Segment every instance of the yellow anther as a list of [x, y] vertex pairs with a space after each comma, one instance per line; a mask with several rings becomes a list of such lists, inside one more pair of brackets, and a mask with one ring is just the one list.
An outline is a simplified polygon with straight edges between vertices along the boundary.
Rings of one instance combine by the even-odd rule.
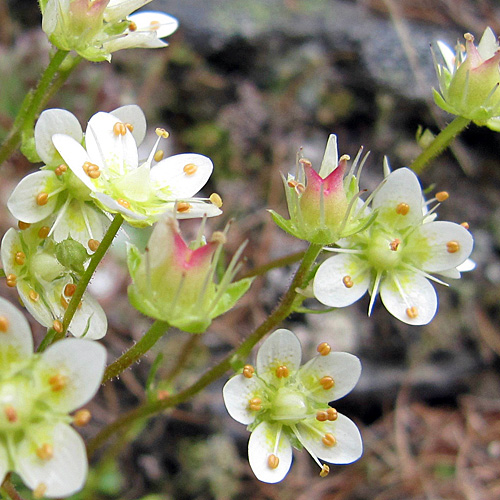
[[130, 204], [127, 200], [120, 198], [116, 200], [118, 204], [119, 204], [125, 208], [129, 209], [130, 208]]
[[15, 258], [14, 259], [16, 264], [20, 265], [24, 265], [26, 257], [26, 255], [22, 252], [20, 251], [15, 254]]
[[164, 151], [162, 150], [157, 150], [154, 155], [154, 160], [157, 162], [161, 161], [164, 157]]
[[166, 130], [162, 128], [156, 128], [155, 133], [158, 134], [156, 135], [165, 139], [169, 137], [169, 133]]
[[289, 369], [284, 365], [282, 365], [277, 367], [275, 372], [278, 379], [279, 378], [287, 378], [289, 375]]
[[303, 165], [303, 166], [312, 167], [312, 163], [308, 160], [304, 158], [301, 158], [299, 161], [299, 163]]
[[128, 26], [129, 31], [133, 32], [137, 30], [137, 26], [135, 22], [131, 21], [129, 23], [129, 28]]
[[330, 470], [329, 466], [327, 464], [323, 464], [322, 469], [320, 473], [320, 477], [325, 477], [329, 474]]
[[449, 198], [449, 193], [445, 191], [437, 192], [435, 196], [438, 202], [443, 202]]
[[150, 29], [153, 30], [157, 30], [159, 29], [161, 25], [159, 21], [155, 20], [154, 20], [150, 22]]
[[326, 413], [327, 413], [329, 422], [330, 421], [334, 421], [337, 420], [338, 416], [338, 414], [337, 410], [333, 408], [329, 408]]
[[243, 369], [243, 373], [244, 377], [248, 378], [252, 378], [255, 371], [254, 367], [251, 365], [245, 365]]
[[33, 496], [35, 499], [39, 499], [43, 498], [46, 492], [48, 487], [47, 486], [45, 483], [39, 483], [37, 487], [33, 490]]
[[68, 382], [68, 377], [60, 373], [57, 373], [49, 378], [48, 381], [50, 385], [53, 392], [58, 392], [65, 388], [67, 386]]
[[169, 398], [170, 396], [170, 392], [166, 390], [158, 390], [157, 395], [157, 399], [160, 400], [165, 400]]
[[4, 316], [0, 316], [0, 332], [6, 333], [8, 331], [9, 325], [10, 324], [8, 318]]
[[462, 222], [460, 225], [466, 229], [468, 230], [470, 228], [469, 223], [465, 222]]
[[89, 239], [88, 242], [88, 246], [91, 251], [95, 252], [99, 246], [100, 244], [101, 243], [97, 240], [93, 239]]
[[190, 204], [186, 202], [180, 202], [178, 203], [177, 204], [177, 212], [182, 213], [188, 212], [191, 208], [191, 204]]
[[66, 172], [68, 168], [66, 164], [61, 164], [54, 171], [57, 176], [61, 176], [64, 172]]
[[296, 187], [298, 183], [297, 181], [293, 179], [289, 179], [287, 182], [287, 185], [291, 188], [296, 188]]
[[324, 390], [328, 390], [334, 387], [335, 383], [333, 378], [329, 376], [323, 376], [319, 381], [319, 382], [322, 386]]
[[193, 163], [188, 163], [190, 164], [186, 164], [183, 168], [183, 171], [185, 174], [189, 176], [195, 174], [198, 169], [198, 167], [197, 165]]
[[50, 227], [46, 226], [42, 226], [39, 230], [38, 233], [38, 237], [42, 239], [43, 239], [47, 238], [49, 233], [50, 233]]
[[342, 280], [343, 283], [346, 288], [352, 288], [354, 284], [352, 280], [351, 276], [347, 275], [343, 277]]
[[316, 414], [316, 419], [321, 422], [327, 421], [328, 419], [328, 415], [326, 411], [318, 411]]
[[85, 162], [82, 167], [85, 172], [90, 178], [94, 179], [98, 178], [101, 174], [98, 165], [94, 164], [90, 162]]
[[261, 399], [256, 397], [257, 398], [252, 398], [249, 402], [249, 409], [252, 411], [260, 411], [262, 408], [262, 401]]
[[7, 286], [11, 287], [15, 287], [17, 284], [17, 279], [16, 275], [12, 274], [8, 274], [6, 277], [6, 282]]
[[396, 208], [396, 213], [400, 215], [407, 215], [410, 209], [409, 205], [406, 203], [402, 202], [398, 204]]
[[36, 302], [38, 301], [40, 297], [38, 293], [35, 290], [31, 289], [28, 295], [31, 301]]
[[460, 246], [459, 242], [453, 240], [446, 243], [447, 251], [449, 253], [455, 253], [459, 251], [460, 250]]
[[332, 433], [327, 433], [323, 436], [322, 440], [323, 444], [328, 447], [331, 447], [335, 445], [336, 444], [336, 440]]
[[18, 227], [20, 230], [24, 230], [30, 227], [31, 225], [32, 224], [28, 223], [22, 221], [18, 221]]
[[224, 233], [220, 231], [215, 231], [212, 235], [210, 239], [210, 242], [216, 243], [222, 245], [224, 245], [226, 243], [227, 239]]
[[210, 202], [218, 208], [220, 208], [222, 207], [223, 203], [222, 199], [220, 195], [216, 193], [212, 193], [209, 198]]
[[36, 454], [40, 459], [45, 460], [50, 460], [53, 456], [53, 446], [48, 443], [43, 443], [40, 447], [36, 449]]
[[113, 127], [113, 131], [114, 135], [118, 136], [120, 135], [124, 136], [127, 132], [127, 128], [125, 124], [120, 122], [116, 122]]
[[276, 469], [278, 467], [279, 463], [279, 459], [276, 455], [272, 454], [268, 456], [268, 467], [272, 469]]
[[93, 179], [96, 179], [100, 177], [101, 173], [99, 170], [92, 170], [94, 171], [89, 171], [88, 176]]
[[73, 417], [73, 422], [76, 426], [81, 427], [85, 426], [90, 422], [91, 418], [91, 414], [89, 410], [85, 409], [80, 409], [82, 410], [77, 411]]
[[58, 333], [62, 333], [63, 331], [63, 326], [62, 322], [58, 320], [54, 320], [53, 325], [53, 329]]
[[36, 198], [36, 203], [40, 206], [46, 205], [48, 201], [48, 193], [44, 192], [42, 192], [38, 194]]
[[470, 33], [466, 33], [465, 32], [464, 37], [467, 41], [472, 42], [474, 41], [474, 36]]
[[323, 342], [319, 344], [317, 348], [317, 352], [323, 356], [324, 356], [328, 355], [331, 351], [331, 347], [327, 342]]
[[343, 155], [339, 158], [339, 163], [343, 161], [346, 162], [344, 161], [349, 161], [351, 159], [349, 155], [345, 154]]
[[65, 286], [64, 291], [64, 295], [68, 297], [69, 297], [73, 296], [76, 290], [76, 285], [71, 283], [69, 283]]
[[18, 420], [18, 416], [17, 412], [13, 406], [9, 405], [4, 407], [4, 412], [8, 422], [13, 423], [14, 423]]
[[401, 240], [398, 238], [397, 238], [390, 242], [389, 246], [391, 251], [397, 251], [401, 243]]
[[68, 301], [65, 299], [64, 295], [61, 295], [60, 298], [60, 302], [62, 307], [66, 310], [68, 306]]
[[300, 183], [297, 183], [296, 187], [295, 185], [295, 190], [299, 195], [303, 194], [306, 188], [305, 188], [304, 184]]
[[134, 126], [133, 125], [129, 123], [125, 123], [125, 127], [131, 132], [133, 132], [134, 128]]
[[406, 309], [406, 314], [410, 319], [414, 319], [418, 317], [418, 311], [417, 307], [413, 306]]

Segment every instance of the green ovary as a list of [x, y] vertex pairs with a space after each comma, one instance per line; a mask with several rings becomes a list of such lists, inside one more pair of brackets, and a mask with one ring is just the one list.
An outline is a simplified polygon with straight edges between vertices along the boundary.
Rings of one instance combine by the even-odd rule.
[[366, 257], [374, 268], [381, 271], [393, 269], [399, 265], [402, 259], [403, 243], [396, 238], [391, 239], [391, 238], [381, 235], [372, 237], [365, 252]]
[[305, 418], [309, 414], [306, 398], [299, 391], [286, 388], [281, 388], [277, 390], [271, 406], [271, 417], [273, 420], [277, 420], [283, 423], [293, 424]]

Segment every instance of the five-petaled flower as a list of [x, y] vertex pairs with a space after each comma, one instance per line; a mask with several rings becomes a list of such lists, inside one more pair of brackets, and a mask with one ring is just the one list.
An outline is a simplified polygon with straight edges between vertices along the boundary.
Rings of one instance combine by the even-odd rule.
[[[73, 419], [68, 413], [76, 410], [89, 401], [98, 390], [105, 367], [106, 351], [100, 344], [89, 340], [66, 339], [54, 344], [41, 354], [33, 354], [33, 342], [29, 325], [22, 313], [6, 300], [0, 297], [0, 483], [9, 471], [15, 471], [33, 492], [35, 498], [47, 497], [52, 498], [66, 497], [80, 490], [85, 483], [88, 467], [84, 441], [70, 425]], [[80, 420], [77, 413], [74, 418], [77, 424]]]
[[329, 406], [328, 402], [339, 399], [351, 391], [358, 381], [361, 371], [360, 361], [356, 356], [342, 352], [332, 352], [328, 343], [318, 345], [318, 355], [301, 367], [301, 348], [299, 340], [290, 330], [281, 329], [276, 331], [263, 343], [258, 352], [255, 367], [246, 364], [242, 373], [231, 378], [223, 388], [224, 401], [229, 414], [240, 423], [248, 425], [252, 433], [249, 441], [248, 450], [250, 466], [259, 480], [270, 483], [280, 482], [288, 472], [292, 461], [292, 447], [300, 449], [305, 448], [322, 469], [320, 475], [325, 476], [330, 468], [319, 460], [337, 464], [348, 464], [358, 459], [362, 453], [362, 440], [358, 429], [352, 421]]
[[[457, 268], [467, 260], [473, 248], [473, 238], [464, 226], [450, 222], [434, 220], [435, 214], [428, 210], [417, 176], [408, 168], [401, 168], [391, 173], [373, 197], [371, 207], [376, 214], [375, 222], [364, 231], [338, 242], [339, 248], [326, 248], [340, 254], [323, 261], [316, 274], [313, 287], [315, 297], [324, 304], [333, 307], [343, 307], [353, 303], [369, 291], [371, 298], [369, 309], [370, 314], [376, 296], [380, 291], [382, 301], [389, 312], [405, 323], [423, 326], [431, 321], [437, 310], [437, 294], [429, 279], [445, 285], [430, 273], [437, 273], [448, 278], [460, 278], [460, 273]], [[437, 194], [437, 201], [447, 198], [447, 193]]]

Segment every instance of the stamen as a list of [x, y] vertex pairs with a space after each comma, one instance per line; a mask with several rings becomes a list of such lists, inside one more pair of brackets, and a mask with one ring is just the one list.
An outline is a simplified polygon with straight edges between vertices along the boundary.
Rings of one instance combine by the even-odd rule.
[[190, 164], [186, 164], [183, 168], [183, 172], [187, 175], [190, 176], [194, 174], [195, 174], [198, 169], [198, 166], [193, 163], [188, 163]]
[[54, 330], [58, 333], [62, 333], [63, 331], [63, 326], [62, 322], [58, 320], [54, 320], [53, 325]]
[[155, 20], [154, 20], [150, 22], [150, 29], [154, 31], [158, 30], [159, 29], [161, 25], [159, 21]]
[[98, 165], [92, 163], [88, 161], [84, 163], [82, 167], [85, 172], [90, 178], [95, 179], [97, 179], [101, 174]]
[[66, 164], [61, 164], [54, 171], [57, 176], [61, 176], [64, 172], [66, 172], [68, 168]]
[[276, 374], [277, 378], [287, 378], [289, 375], [289, 370], [285, 365], [281, 365], [276, 368]]
[[36, 200], [37, 205], [42, 206], [47, 204], [48, 200], [48, 193], [44, 192], [42, 192], [37, 195]]
[[88, 242], [89, 249], [93, 252], [95, 252], [99, 246], [100, 244], [101, 243], [97, 240], [93, 239], [89, 239]]
[[469, 223], [465, 222], [462, 222], [460, 225], [466, 229], [468, 230], [470, 228]]
[[303, 194], [306, 188], [305, 188], [304, 184], [300, 183], [297, 183], [296, 187], [295, 185], [295, 190], [299, 196], [300, 195]]
[[47, 486], [45, 483], [39, 483], [37, 487], [33, 490], [33, 497], [36, 499], [42, 499], [46, 492], [48, 487]]
[[459, 251], [460, 249], [460, 245], [457, 241], [453, 240], [448, 242], [447, 242], [446, 246], [447, 248], [447, 252], [450, 253], [455, 253]]
[[133, 132], [134, 128], [134, 126], [133, 125], [129, 123], [125, 123], [125, 127], [131, 132]]
[[53, 456], [53, 446], [48, 443], [43, 443], [42, 446], [36, 449], [36, 454], [40, 459], [45, 460], [50, 460]]
[[156, 162], [157, 162], [161, 161], [164, 157], [164, 151], [162, 150], [157, 150], [154, 155], [153, 157]]
[[322, 439], [323, 444], [328, 447], [333, 447], [336, 443], [337, 442], [334, 436], [330, 433], [326, 433]]
[[127, 129], [126, 125], [124, 123], [118, 122], [116, 123], [115, 123], [113, 127], [113, 131], [114, 135], [118, 136], [121, 135], [123, 136], [126, 135]]
[[396, 208], [396, 213], [400, 215], [407, 215], [410, 209], [409, 205], [406, 203], [402, 202], [398, 204]]
[[408, 307], [406, 310], [406, 314], [410, 319], [414, 319], [418, 317], [418, 311], [417, 307], [413, 306], [412, 307]]
[[347, 275], [343, 277], [342, 280], [343, 283], [346, 288], [352, 288], [354, 285], [351, 276]]
[[19, 265], [24, 265], [26, 257], [26, 255], [22, 252], [20, 251], [15, 254], [15, 263]]
[[186, 202], [180, 202], [178, 203], [177, 204], [177, 212], [182, 213], [188, 212], [191, 208], [191, 204], [190, 204]]
[[160, 137], [165, 138], [165, 139], [169, 137], [169, 134], [165, 129], [161, 128], [156, 128], [155, 132], [159, 138]]
[[323, 342], [319, 344], [317, 348], [317, 352], [321, 355], [324, 356], [328, 355], [331, 351], [331, 347], [327, 342]]
[[46, 226], [43, 226], [39, 229], [38, 233], [38, 237], [42, 239], [43, 239], [47, 238], [50, 232], [50, 227]]
[[64, 295], [68, 297], [69, 297], [73, 296], [77, 288], [75, 284], [69, 283], [65, 286], [64, 291]]
[[262, 401], [261, 399], [256, 397], [257, 398], [252, 398], [249, 402], [249, 409], [252, 411], [260, 411], [262, 408]]
[[60, 298], [60, 302], [63, 308], [66, 310], [68, 306], [68, 302], [65, 298], [64, 295], [61, 295]]
[[0, 332], [6, 333], [8, 331], [9, 325], [10, 324], [8, 318], [4, 316], [0, 316]]
[[90, 422], [91, 418], [91, 414], [89, 410], [85, 409], [80, 409], [82, 410], [77, 411], [73, 417], [73, 422], [76, 426], [81, 427], [85, 426], [86, 425]]
[[127, 200], [120, 198], [116, 200], [118, 204], [119, 204], [125, 208], [129, 209], [130, 208], [130, 204]]
[[212, 235], [210, 239], [210, 242], [212, 242], [216, 243], [220, 245], [224, 245], [226, 243], [227, 239], [225, 234], [224, 233], [224, 232], [219, 231], [215, 231]]
[[17, 283], [17, 279], [16, 275], [12, 274], [8, 274], [6, 277], [6, 282], [7, 286], [11, 287], [15, 287]]
[[40, 297], [38, 293], [35, 290], [31, 289], [29, 293], [29, 297], [33, 302], [37, 302], [38, 301]]
[[254, 367], [251, 365], [245, 365], [243, 369], [243, 376], [246, 378], [252, 378], [255, 371]]
[[169, 398], [170, 396], [170, 392], [166, 390], [158, 390], [157, 395], [157, 399], [160, 400], [165, 400]]
[[129, 28], [128, 26], [129, 31], [133, 32], [137, 30], [137, 24], [135, 22], [131, 21], [129, 23]]
[[298, 183], [296, 180], [292, 179], [291, 179], [287, 181], [287, 185], [291, 188], [297, 188], [295, 187], [299, 184]]
[[321, 421], [319, 422], [324, 422], [328, 420], [328, 415], [326, 411], [318, 411], [316, 414], [316, 420]]
[[222, 198], [221, 198], [219, 194], [215, 193], [212, 193], [209, 198], [210, 202], [218, 208], [221, 208], [223, 204]]
[[18, 420], [18, 416], [17, 412], [13, 406], [9, 405], [4, 407], [4, 412], [7, 419], [9, 423], [14, 423]]
[[338, 416], [338, 413], [336, 409], [334, 408], [330, 408], [326, 411], [328, 418], [329, 421], [333, 421], [337, 420]]
[[60, 373], [56, 373], [58, 374], [51, 376], [48, 381], [50, 385], [53, 392], [58, 392], [65, 388], [68, 382], [68, 377]]
[[272, 454], [268, 456], [268, 467], [272, 469], [276, 469], [278, 467], [279, 463], [279, 459], [276, 455]]
[[30, 227], [31, 225], [32, 224], [28, 223], [22, 221], [18, 221], [18, 227], [20, 230], [24, 230]]
[[472, 42], [474, 41], [474, 36], [470, 33], [466, 33], [465, 32], [464, 37], [467, 41]]
[[323, 464], [322, 467], [322, 469], [320, 473], [320, 477], [325, 477], [329, 474], [330, 470], [329, 466], [327, 464]]
[[443, 202], [449, 198], [449, 193], [445, 191], [441, 191], [441, 192], [436, 193], [435, 198], [436, 198], [438, 202]]
[[398, 238], [397, 238], [390, 242], [389, 246], [391, 251], [397, 251], [401, 243], [401, 240]]
[[329, 376], [323, 376], [319, 381], [324, 390], [328, 390], [334, 387], [335, 383], [333, 378]]

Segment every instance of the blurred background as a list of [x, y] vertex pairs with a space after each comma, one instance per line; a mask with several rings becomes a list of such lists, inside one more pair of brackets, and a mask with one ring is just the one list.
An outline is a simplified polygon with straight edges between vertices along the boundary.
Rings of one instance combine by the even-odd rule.
[[[267, 207], [287, 215], [280, 174], [294, 169], [298, 147], [318, 168], [329, 133], [338, 134], [339, 152], [354, 157], [361, 145], [371, 152], [360, 185], [372, 190], [382, 178], [382, 159], [387, 155], [393, 168], [408, 165], [420, 152], [415, 138], [419, 125], [435, 133], [452, 118], [433, 105], [431, 88], [437, 85], [429, 44], [441, 39], [453, 46], [468, 31], [478, 39], [487, 25], [500, 34], [500, 5], [494, 0], [171, 0], [151, 3], [148, 8], [177, 16], [181, 24], [166, 50], [130, 50], [114, 53], [112, 64], [83, 62], [48, 106], [65, 108], [77, 115], [83, 125], [97, 110], [109, 111], [123, 104], [138, 103], [147, 114], [149, 130], [162, 125], [172, 134], [163, 145], [168, 154], [191, 151], [211, 156], [216, 168], [205, 193], [218, 192], [224, 200], [224, 215], [209, 222], [210, 231], [221, 229], [230, 218], [236, 219], [228, 236], [228, 257], [247, 239], [245, 271], [306, 247], [272, 224]], [[450, 192], [450, 198], [439, 209], [439, 219], [468, 223], [475, 238], [474, 260], [478, 267], [448, 288], [439, 285], [439, 313], [429, 325], [415, 328], [398, 322], [377, 302], [371, 319], [366, 316], [368, 297], [348, 308], [321, 315], [294, 315], [284, 324], [298, 334], [309, 360], [320, 341], [328, 341], [334, 349], [359, 355], [364, 370], [357, 388], [334, 406], [361, 426], [365, 448], [364, 457], [353, 465], [332, 467], [328, 478], [319, 479], [319, 470], [306, 452], [296, 453], [293, 467], [283, 483], [271, 486], [256, 481], [249, 467], [246, 452], [249, 433], [226, 414], [222, 399], [223, 378], [186, 404], [130, 429], [131, 445], [124, 444], [122, 435], [100, 454], [87, 488], [74, 499], [181, 500], [277, 499], [281, 500], [500, 499], [500, 135], [473, 125], [421, 175], [422, 186]], [[173, 392], [185, 387], [234, 347], [268, 315], [289, 283], [294, 266], [275, 270], [256, 281], [236, 309], [216, 320], [202, 337], [171, 330], [144, 360], [104, 387], [91, 406], [93, 421], [83, 432], [88, 438], [125, 411], [156, 395], [143, 390], [153, 360], [160, 363], [154, 390]], [[25, 94], [48, 62], [49, 46], [40, 28], [41, 17], [35, 0], [0, 0], [0, 139], [6, 135]], [[110, 329], [104, 341], [112, 361], [141, 337], [151, 323], [128, 305], [124, 242], [129, 238], [146, 244], [148, 231], [126, 230], [99, 269], [90, 288], [106, 310]], [[37, 168], [18, 153], [0, 169], [0, 230], [2, 234], [15, 222], [6, 209], [6, 201], [20, 178]], [[182, 222], [185, 235], [195, 235], [198, 222]], [[16, 302], [17, 297], [1, 280], [0, 294]], [[45, 331], [31, 320], [38, 342]]]

